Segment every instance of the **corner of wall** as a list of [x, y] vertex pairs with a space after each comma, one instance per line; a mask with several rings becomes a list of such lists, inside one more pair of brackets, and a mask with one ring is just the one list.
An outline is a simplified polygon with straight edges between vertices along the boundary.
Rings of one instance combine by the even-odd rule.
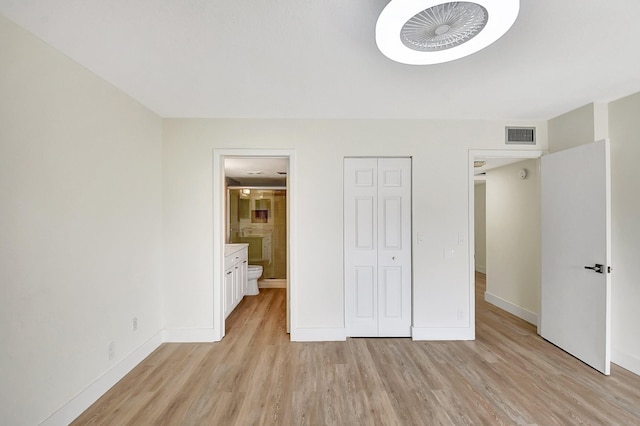
[[535, 313], [521, 307], [504, 299], [494, 295], [488, 292], [485, 292], [485, 301], [533, 325], [538, 325], [538, 314]]
[[158, 348], [163, 342], [163, 333], [159, 332], [150, 339], [108, 370], [85, 389], [40, 424], [44, 426], [68, 425], [94, 403], [112, 387], [141, 362]]
[[587, 143], [593, 142], [595, 133], [595, 114], [596, 108], [600, 114], [603, 107], [596, 107], [595, 104], [591, 103], [548, 120], [548, 145], [550, 152], [556, 152]]
[[214, 329], [164, 329], [133, 351], [83, 390], [75, 397], [64, 405], [44, 421], [40, 425], [49, 426], [66, 425], [70, 423], [86, 410], [126, 375], [164, 343], [184, 343], [189, 342], [206, 343], [220, 341]]
[[640, 375], [640, 358], [634, 356], [625, 352], [613, 349], [612, 352], [612, 362], [621, 367], [637, 375]]
[[609, 103], [593, 103], [594, 123], [594, 141], [596, 141], [604, 139], [609, 138]]

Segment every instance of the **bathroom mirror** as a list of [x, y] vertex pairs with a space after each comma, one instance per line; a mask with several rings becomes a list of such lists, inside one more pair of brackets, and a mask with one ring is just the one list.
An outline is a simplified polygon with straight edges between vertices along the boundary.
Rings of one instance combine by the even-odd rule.
[[250, 217], [250, 199], [248, 198], [240, 198], [239, 200], [238, 211], [238, 219], [249, 219]]
[[271, 208], [271, 199], [255, 199], [255, 210], [252, 210], [251, 221], [253, 223], [269, 223], [269, 212]]

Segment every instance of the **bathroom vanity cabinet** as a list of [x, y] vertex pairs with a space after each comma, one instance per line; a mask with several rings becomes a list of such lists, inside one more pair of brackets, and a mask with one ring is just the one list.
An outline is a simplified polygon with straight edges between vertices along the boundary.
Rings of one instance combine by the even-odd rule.
[[225, 270], [223, 291], [224, 293], [224, 308], [225, 318], [231, 313], [240, 302], [246, 293], [248, 282], [248, 244], [227, 244], [225, 247], [225, 260], [224, 264]]

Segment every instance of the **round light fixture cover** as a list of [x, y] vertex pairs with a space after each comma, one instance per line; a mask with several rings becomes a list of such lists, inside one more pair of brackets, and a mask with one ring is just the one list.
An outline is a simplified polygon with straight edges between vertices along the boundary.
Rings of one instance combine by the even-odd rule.
[[509, 30], [517, 18], [519, 11], [519, 0], [475, 0], [471, 2], [442, 2], [442, 0], [391, 0], [379, 16], [376, 26], [376, 42], [380, 50], [384, 55], [397, 62], [414, 65], [423, 65], [447, 62], [470, 55], [492, 44]]

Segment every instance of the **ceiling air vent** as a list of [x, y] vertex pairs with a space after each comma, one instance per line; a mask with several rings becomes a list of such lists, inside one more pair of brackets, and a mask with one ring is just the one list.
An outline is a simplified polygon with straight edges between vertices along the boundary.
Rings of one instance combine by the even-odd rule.
[[537, 129], [534, 127], [506, 127], [505, 136], [506, 134], [506, 144], [522, 144], [535, 145], [536, 143], [535, 130]]

